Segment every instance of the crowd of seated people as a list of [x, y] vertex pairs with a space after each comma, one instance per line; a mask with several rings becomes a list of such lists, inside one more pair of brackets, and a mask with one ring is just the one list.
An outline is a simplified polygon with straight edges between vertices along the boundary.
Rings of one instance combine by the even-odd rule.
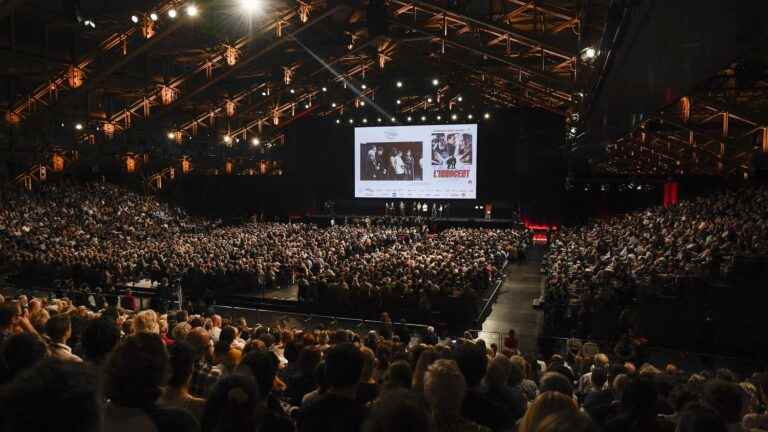
[[660, 207], [595, 221], [585, 226], [563, 229], [553, 234], [549, 250], [545, 258], [544, 271], [546, 275], [547, 299], [551, 302], [565, 302], [577, 300], [598, 304], [634, 297], [659, 284], [660, 278], [682, 276], [717, 276], [737, 256], [768, 256], [768, 187], [758, 186], [681, 202], [668, 208]]
[[581, 352], [556, 354], [544, 360], [520, 351], [513, 332], [499, 347], [471, 337], [439, 340], [434, 334], [413, 334], [404, 327], [388, 325], [360, 334], [350, 330], [323, 328], [273, 328], [217, 315], [191, 315], [182, 310], [161, 315], [150, 309], [133, 312], [115, 306], [101, 309], [76, 306], [66, 298], [54, 300], [23, 296], [0, 300], [0, 431], [174, 431], [234, 432], [253, 431], [517, 431], [521, 432], [654, 431], [707, 432], [768, 430], [768, 415], [764, 412], [768, 394], [768, 373], [740, 377], [730, 370], [686, 371], [673, 364], [657, 366], [613, 359], [611, 354]]
[[470, 288], [484, 288], [507, 259], [519, 256], [529, 241], [525, 230], [451, 229], [432, 236], [426, 229], [414, 226], [363, 223], [321, 228], [311, 224], [251, 222], [229, 226], [188, 216], [181, 210], [108, 184], [49, 183], [36, 193], [14, 192], [8, 194], [0, 205], [0, 260], [45, 280], [61, 279], [103, 287], [122, 281], [181, 279], [184, 286], [234, 290], [276, 288], [283, 285], [298, 284], [302, 300], [319, 301], [325, 296], [332, 304], [339, 294], [346, 298], [364, 297], [380, 303], [383, 298], [409, 296], [415, 304], [426, 294], [458, 295]]

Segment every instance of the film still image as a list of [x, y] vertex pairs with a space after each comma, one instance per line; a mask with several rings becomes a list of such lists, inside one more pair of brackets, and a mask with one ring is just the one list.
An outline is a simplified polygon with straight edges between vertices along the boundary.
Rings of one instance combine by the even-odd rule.
[[361, 159], [361, 181], [378, 181], [382, 180], [399, 181], [421, 181], [423, 176], [422, 163], [422, 142], [388, 142], [384, 143], [362, 143], [360, 155]]
[[431, 145], [432, 151], [432, 163], [433, 167], [439, 167], [447, 169], [456, 169], [458, 164], [462, 166], [473, 164], [472, 134], [462, 133], [433, 133]]

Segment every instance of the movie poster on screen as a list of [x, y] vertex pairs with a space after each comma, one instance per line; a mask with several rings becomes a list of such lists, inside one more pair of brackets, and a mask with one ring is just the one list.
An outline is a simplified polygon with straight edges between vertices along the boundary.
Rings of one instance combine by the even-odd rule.
[[431, 139], [431, 155], [432, 175], [434, 179], [471, 179], [474, 163], [473, 134], [464, 132], [461, 128], [458, 130], [449, 130], [433, 132]]

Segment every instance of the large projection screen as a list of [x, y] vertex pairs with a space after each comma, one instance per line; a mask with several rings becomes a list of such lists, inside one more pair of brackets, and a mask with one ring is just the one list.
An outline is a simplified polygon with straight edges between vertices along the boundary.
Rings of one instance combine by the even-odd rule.
[[448, 125], [392, 126], [355, 128], [355, 198], [361, 198], [476, 199], [477, 149], [477, 124], [454, 124]]

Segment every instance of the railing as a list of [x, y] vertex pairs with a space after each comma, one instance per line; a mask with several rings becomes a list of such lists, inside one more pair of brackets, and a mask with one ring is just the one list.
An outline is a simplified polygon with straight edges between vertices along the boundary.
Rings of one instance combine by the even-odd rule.
[[504, 273], [508, 263], [506, 259], [500, 271], [502, 277], [496, 281], [496, 284], [490, 296], [486, 299], [484, 304], [477, 316], [475, 320], [476, 324], [481, 324], [487, 316], [487, 313], [489, 313], [489, 309], [495, 301], [498, 295], [500, 289], [506, 277]]

